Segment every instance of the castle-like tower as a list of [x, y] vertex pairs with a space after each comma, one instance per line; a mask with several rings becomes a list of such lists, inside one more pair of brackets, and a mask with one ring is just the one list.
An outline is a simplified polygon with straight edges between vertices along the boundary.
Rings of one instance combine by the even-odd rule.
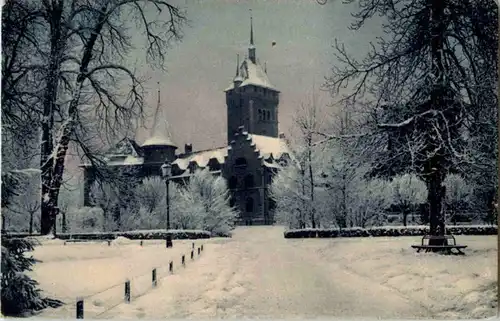
[[238, 55], [237, 62], [236, 74], [230, 87], [225, 90], [226, 95], [227, 115], [227, 132], [228, 144], [233, 140], [234, 134], [238, 132], [238, 127], [243, 126], [248, 133], [278, 138], [278, 117], [279, 91], [271, 84], [267, 75], [267, 70], [263, 69], [256, 57], [256, 49], [254, 45], [253, 28], [253, 20], [250, 16], [250, 45], [248, 49], [248, 55], [240, 65]]

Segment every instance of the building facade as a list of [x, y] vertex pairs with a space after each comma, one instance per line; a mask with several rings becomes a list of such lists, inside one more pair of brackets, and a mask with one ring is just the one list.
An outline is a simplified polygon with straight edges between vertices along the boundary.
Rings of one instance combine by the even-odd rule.
[[[106, 156], [106, 165], [130, 173], [139, 181], [147, 177], [161, 176], [160, 166], [166, 161], [172, 164], [172, 181], [180, 183], [186, 182], [197, 169], [207, 168], [215, 175], [222, 175], [226, 180], [231, 194], [230, 205], [236, 207], [241, 212], [237, 224], [246, 225], [268, 225], [274, 223], [274, 202], [269, 194], [269, 186], [273, 176], [282, 164], [290, 162], [291, 154], [283, 134], [279, 134], [278, 121], [279, 91], [271, 84], [266, 71], [258, 62], [253, 34], [252, 20], [250, 26], [250, 44], [247, 57], [240, 63], [238, 58], [235, 78], [225, 91], [227, 110], [227, 145], [208, 150], [194, 151], [191, 144], [186, 144], [182, 152], [176, 154], [177, 146], [167, 137], [154, 136], [140, 145], [133, 140], [126, 138], [119, 142]], [[96, 179], [94, 167], [82, 164], [85, 178], [84, 195], [84, 206], [90, 205], [90, 187]]]

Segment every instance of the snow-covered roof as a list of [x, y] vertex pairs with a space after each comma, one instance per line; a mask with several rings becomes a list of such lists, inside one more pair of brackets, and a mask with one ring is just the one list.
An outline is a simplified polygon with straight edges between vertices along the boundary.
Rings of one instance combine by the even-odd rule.
[[145, 141], [141, 146], [143, 147], [152, 146], [169, 146], [176, 147], [176, 146], [172, 141], [171, 139], [167, 137], [157, 136], [153, 136]]
[[188, 167], [191, 162], [196, 163], [198, 167], [202, 168], [206, 167], [210, 159], [216, 159], [220, 164], [224, 164], [224, 159], [227, 154], [227, 146], [208, 150], [194, 152], [178, 158], [173, 162], [173, 166], [175, 163], [180, 169], [184, 170]]
[[[273, 90], [279, 92], [271, 83], [266, 73], [263, 69], [258, 63], [253, 63], [250, 59], [246, 58], [242, 63], [240, 67], [240, 71], [239, 73], [243, 79], [243, 80], [239, 87], [251, 85], [262, 87]], [[234, 88], [234, 83], [232, 83], [225, 91], [230, 90]]]
[[259, 151], [261, 156], [265, 159], [267, 159], [272, 156], [275, 159], [280, 159], [283, 154], [291, 154], [290, 150], [285, 140], [280, 138], [271, 137], [259, 135], [251, 134], [248, 137]]
[[126, 166], [137, 165], [141, 165], [144, 163], [144, 159], [141, 157], [137, 157], [129, 155], [129, 156], [117, 158], [108, 158], [106, 164], [109, 166]]

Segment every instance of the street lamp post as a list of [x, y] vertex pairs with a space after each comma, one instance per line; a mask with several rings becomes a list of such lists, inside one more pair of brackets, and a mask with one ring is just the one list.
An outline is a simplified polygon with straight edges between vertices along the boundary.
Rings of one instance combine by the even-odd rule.
[[167, 218], [167, 223], [166, 230], [167, 228], [166, 243], [166, 247], [169, 248], [173, 246], [172, 239], [172, 237], [170, 233], [170, 210], [169, 189], [169, 181], [171, 174], [171, 165], [168, 161], [164, 161], [166, 162], [161, 166], [162, 174], [163, 178], [164, 176], [166, 187], [166, 196]]

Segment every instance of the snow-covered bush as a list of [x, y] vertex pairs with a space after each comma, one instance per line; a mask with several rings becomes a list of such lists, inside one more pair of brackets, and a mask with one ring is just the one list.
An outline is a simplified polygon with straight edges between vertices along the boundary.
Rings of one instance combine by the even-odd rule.
[[390, 205], [390, 186], [387, 181], [380, 179], [374, 179], [370, 180], [360, 180], [359, 184], [351, 191], [353, 194], [350, 198], [354, 201], [350, 207], [350, 221], [352, 222], [352, 226], [364, 227], [368, 225], [379, 225], [383, 223], [384, 215], [384, 210]]
[[213, 235], [226, 234], [234, 228], [234, 223], [238, 214], [235, 209], [229, 205], [230, 194], [225, 181], [221, 176], [216, 177], [206, 169], [197, 171], [190, 177], [188, 185], [179, 189], [179, 197], [175, 199], [178, 203], [174, 205], [175, 211], [173, 215], [176, 223], [184, 228], [199, 229], [210, 231]]
[[[324, 238], [347, 237], [388, 237], [411, 236], [422, 236], [429, 233], [429, 226], [407, 226], [409, 227], [384, 226], [380, 227], [364, 228], [359, 227], [340, 229], [297, 229], [285, 231], [283, 236], [286, 238]], [[446, 233], [453, 235], [498, 235], [498, 226], [477, 226], [472, 225], [468, 226], [457, 226], [446, 227]]]
[[445, 207], [446, 219], [456, 224], [459, 221], [470, 220], [474, 217], [464, 217], [462, 214], [473, 208], [472, 206], [474, 193], [474, 187], [470, 184], [460, 175], [454, 174], [450, 174], [445, 179], [443, 184], [446, 188], [445, 199]]
[[415, 175], [413, 174], [405, 174], [394, 177], [391, 182], [392, 195], [391, 196], [392, 200], [389, 205], [393, 206], [401, 213], [403, 220], [403, 225], [407, 227], [407, 220], [408, 216], [411, 212], [416, 210], [417, 206], [426, 202], [427, 196], [427, 188], [424, 182]]
[[83, 207], [81, 208], [76, 208], [72, 209], [67, 213], [68, 225], [69, 232], [73, 233], [84, 232], [100, 232], [104, 231], [105, 226], [105, 222], [103, 212], [101, 208], [97, 207]]
[[295, 166], [292, 165], [281, 168], [277, 174], [273, 178], [270, 188], [270, 195], [275, 201], [275, 218], [278, 224], [282, 224], [291, 228], [304, 228], [306, 225], [307, 204], [308, 200], [304, 194], [303, 187], [302, 177], [299, 172], [299, 169]]

